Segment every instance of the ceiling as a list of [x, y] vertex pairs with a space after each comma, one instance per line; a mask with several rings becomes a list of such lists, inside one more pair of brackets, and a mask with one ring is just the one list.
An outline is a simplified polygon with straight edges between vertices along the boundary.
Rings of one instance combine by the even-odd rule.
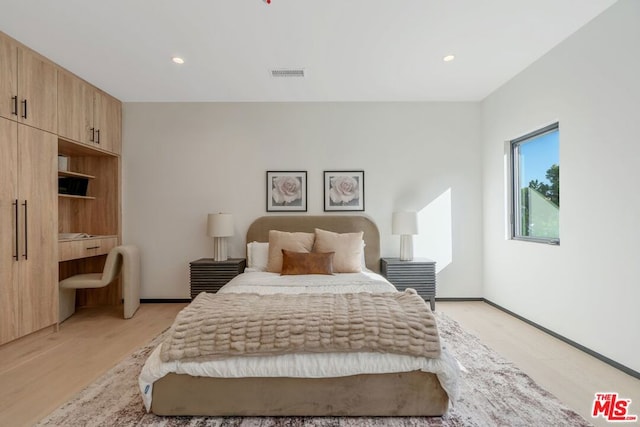
[[[610, 0], [272, 0], [270, 4], [258, 0], [0, 0], [0, 30], [6, 33], [125, 102], [148, 101], [477, 101], [487, 96], [615, 2]], [[273, 78], [270, 69], [304, 68], [305, 78]], [[184, 57], [185, 65], [176, 65], [170, 60], [174, 56]], [[445, 62], [441, 59], [450, 53], [456, 56], [455, 61]]]

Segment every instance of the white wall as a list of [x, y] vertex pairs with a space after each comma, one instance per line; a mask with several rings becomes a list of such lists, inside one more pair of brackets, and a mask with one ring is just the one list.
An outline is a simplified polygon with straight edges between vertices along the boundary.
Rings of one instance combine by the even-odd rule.
[[438, 296], [481, 297], [482, 259], [480, 108], [477, 103], [130, 103], [124, 106], [123, 200], [124, 242], [140, 245], [143, 257], [142, 298], [185, 298], [189, 296], [188, 263], [192, 260], [213, 255], [213, 241], [205, 235], [206, 213], [222, 211], [233, 213], [236, 221], [236, 234], [230, 242], [230, 256], [245, 256], [244, 237], [250, 221], [265, 214], [265, 176], [267, 170], [308, 170], [308, 214], [323, 214], [323, 170], [360, 169], [365, 171], [365, 213], [379, 225], [383, 256], [399, 256], [399, 237], [391, 235], [391, 213], [398, 209], [425, 209], [425, 218], [449, 218], [450, 226], [438, 221], [425, 221], [415, 255], [435, 258], [439, 263]]
[[[482, 104], [484, 205], [484, 292], [486, 298], [616, 361], [640, 372], [640, 250], [640, 192], [640, 54], [640, 1], [622, 0], [580, 30], [485, 100]], [[555, 121], [560, 123], [561, 204], [560, 221], [561, 247], [505, 240], [504, 142]], [[542, 351], [533, 345], [524, 351]]]

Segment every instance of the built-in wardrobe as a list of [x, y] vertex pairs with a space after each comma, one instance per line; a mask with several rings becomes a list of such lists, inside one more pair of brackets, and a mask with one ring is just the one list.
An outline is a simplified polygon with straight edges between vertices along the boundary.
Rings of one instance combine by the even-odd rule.
[[[0, 345], [37, 331], [58, 325], [58, 280], [72, 274], [101, 271], [107, 251], [121, 241], [120, 197], [121, 105], [119, 101], [6, 35], [0, 32]], [[100, 291], [87, 290], [79, 292], [78, 305], [118, 304], [122, 298], [118, 282]], [[81, 194], [60, 193], [59, 178], [70, 178], [86, 184], [86, 191]], [[89, 239], [60, 239], [61, 233], [81, 232], [97, 236]], [[59, 162], [59, 156], [63, 156], [64, 162]]]

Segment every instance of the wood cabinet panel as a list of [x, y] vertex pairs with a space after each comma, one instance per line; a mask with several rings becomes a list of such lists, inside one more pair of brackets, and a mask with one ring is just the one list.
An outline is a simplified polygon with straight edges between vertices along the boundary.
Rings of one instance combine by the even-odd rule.
[[0, 302], [0, 344], [10, 341], [18, 337], [19, 313], [17, 309], [19, 305], [17, 273], [18, 273], [18, 262], [15, 257], [17, 253], [16, 245], [17, 217], [14, 204], [18, 197], [17, 174], [17, 123], [0, 117], [0, 170]]
[[57, 136], [28, 126], [18, 126], [18, 146], [19, 168], [18, 173], [21, 227], [23, 244], [20, 249], [19, 276], [21, 304], [20, 327], [20, 334], [24, 335], [56, 323], [58, 311], [57, 226]]
[[60, 71], [58, 80], [59, 135], [70, 140], [82, 143], [99, 149], [118, 154], [121, 152], [121, 120], [122, 109], [120, 101], [108, 95], [68, 72]]
[[92, 144], [95, 132], [93, 132], [94, 102], [94, 91], [92, 87], [80, 79], [70, 73], [63, 71], [59, 71], [58, 76], [58, 134], [65, 138], [84, 143]]
[[102, 149], [118, 154], [121, 152], [121, 143], [122, 109], [121, 102], [99, 91], [95, 95], [95, 125], [97, 129], [96, 141]]
[[18, 116], [17, 103], [17, 45], [11, 40], [5, 37], [0, 34], [0, 117], [4, 117], [13, 120], [17, 120]]
[[2, 213], [0, 221], [0, 230], [2, 237], [0, 245], [0, 320], [0, 344], [57, 323], [58, 304], [57, 233], [57, 136], [47, 132], [0, 118], [0, 145], [2, 152], [0, 159], [0, 196]]
[[24, 48], [18, 47], [18, 76], [19, 122], [50, 132], [56, 133], [58, 124], [57, 117], [57, 66], [36, 53]]

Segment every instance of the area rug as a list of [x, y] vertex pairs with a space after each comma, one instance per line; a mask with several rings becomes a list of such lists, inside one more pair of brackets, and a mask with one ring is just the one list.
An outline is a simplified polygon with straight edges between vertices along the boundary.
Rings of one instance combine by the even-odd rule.
[[461, 380], [461, 397], [445, 416], [441, 417], [160, 417], [145, 412], [138, 390], [137, 377], [148, 355], [164, 339], [162, 334], [110, 370], [103, 376], [40, 422], [40, 426], [172, 426], [251, 427], [283, 427], [287, 426], [344, 427], [360, 426], [371, 427], [385, 426], [398, 427], [437, 426], [447, 427], [464, 426], [590, 426], [584, 419], [538, 385], [528, 376], [511, 363], [480, 342], [478, 338], [462, 329], [458, 323], [441, 313], [437, 313], [442, 342], [464, 367]]

